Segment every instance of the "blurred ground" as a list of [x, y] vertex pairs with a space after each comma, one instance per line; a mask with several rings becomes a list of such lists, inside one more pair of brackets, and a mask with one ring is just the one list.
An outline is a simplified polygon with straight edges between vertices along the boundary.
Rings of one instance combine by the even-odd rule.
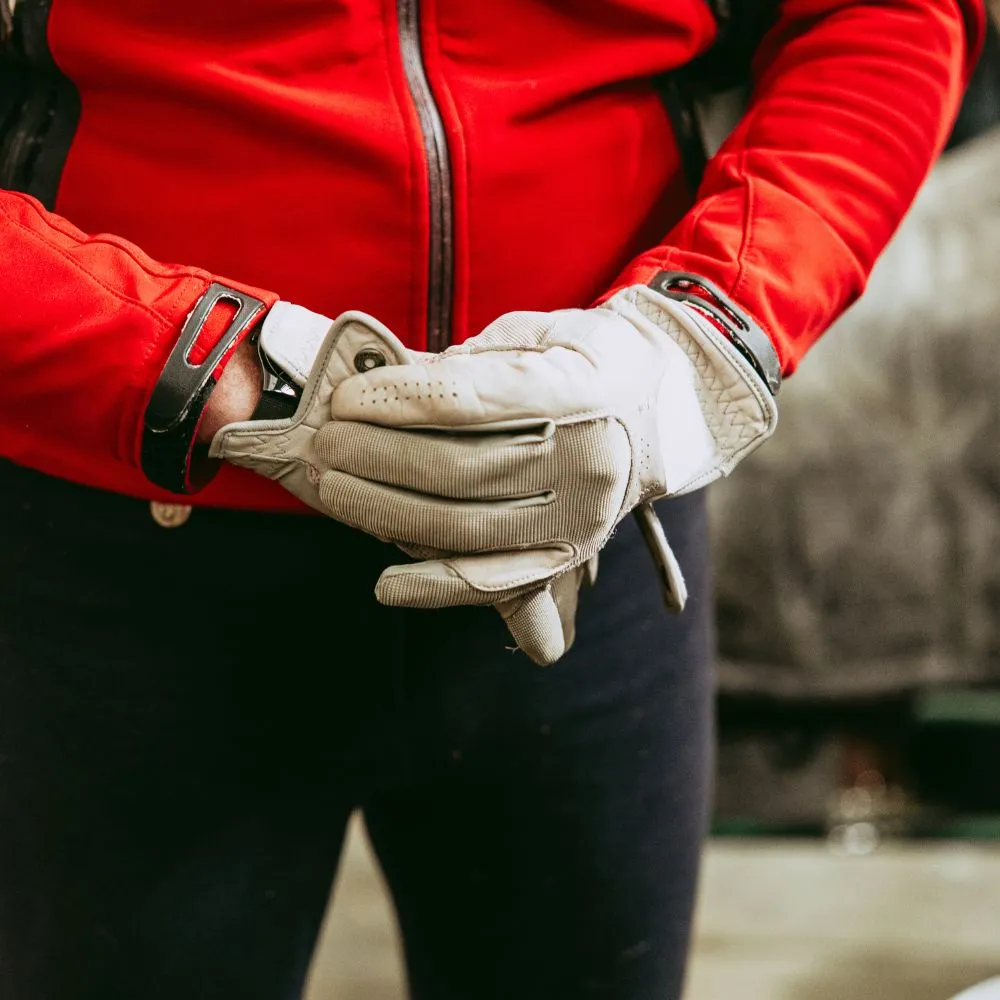
[[[886, 846], [869, 858], [835, 858], [818, 841], [726, 841], [710, 845], [704, 874], [697, 935], [687, 1000], [946, 1000], [968, 985], [1000, 973], [1000, 845], [931, 844]], [[351, 836], [323, 946], [315, 964], [308, 1000], [401, 1000], [403, 995], [396, 944], [390, 913], [358, 826]]]

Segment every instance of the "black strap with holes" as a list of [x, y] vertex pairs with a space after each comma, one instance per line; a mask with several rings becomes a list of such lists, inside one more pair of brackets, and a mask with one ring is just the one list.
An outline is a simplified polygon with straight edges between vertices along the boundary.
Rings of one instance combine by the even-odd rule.
[[[194, 439], [201, 416], [215, 386], [214, 372], [220, 361], [260, 318], [264, 310], [264, 303], [251, 295], [218, 283], [212, 283], [189, 315], [161, 373], [145, 411], [140, 465], [149, 480], [173, 493], [182, 494], [196, 492], [212, 478], [220, 463], [210, 461], [204, 453], [195, 454]], [[190, 355], [213, 309], [219, 302], [236, 306], [236, 312], [223, 335], [199, 364], [191, 364]]]

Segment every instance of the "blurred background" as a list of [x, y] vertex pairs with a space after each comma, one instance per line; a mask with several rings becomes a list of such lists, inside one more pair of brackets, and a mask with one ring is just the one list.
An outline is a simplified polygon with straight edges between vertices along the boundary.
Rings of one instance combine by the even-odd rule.
[[[687, 1000], [944, 1000], [1000, 971], [1000, 41], [993, 31], [947, 151], [875, 273], [865, 296], [816, 347], [782, 391], [780, 433], [712, 492], [719, 639], [718, 756], [714, 824], [704, 872]], [[355, 824], [312, 978], [310, 1000], [398, 1000], [405, 996], [391, 911], [359, 825]], [[702, 119], [709, 146], [718, 144], [745, 96], [736, 89], [704, 105]]]

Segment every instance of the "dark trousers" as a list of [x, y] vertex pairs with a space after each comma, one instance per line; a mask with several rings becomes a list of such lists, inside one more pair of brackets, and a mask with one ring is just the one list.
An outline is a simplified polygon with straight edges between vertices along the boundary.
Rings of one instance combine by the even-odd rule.
[[394, 549], [324, 519], [196, 510], [186, 526], [167, 531], [152, 522], [147, 504], [89, 491], [3, 465], [0, 487], [0, 999], [20, 1000], [297, 1000], [312, 953], [351, 811], [361, 808], [397, 907], [414, 1000], [670, 1000], [680, 995], [709, 785], [711, 726], [711, 615], [704, 503], [699, 495], [660, 505], [661, 515], [688, 578], [692, 600], [680, 618], [663, 611], [651, 563], [629, 518], [602, 556], [599, 585], [583, 594], [575, 649], [558, 665], [542, 670], [516, 652], [492, 608], [423, 612], [382, 609], [371, 596], [378, 572], [400, 556]]

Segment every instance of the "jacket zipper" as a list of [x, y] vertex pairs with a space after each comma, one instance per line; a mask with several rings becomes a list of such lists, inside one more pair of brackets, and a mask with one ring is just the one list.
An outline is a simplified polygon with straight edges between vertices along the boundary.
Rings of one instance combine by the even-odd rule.
[[429, 244], [427, 330], [427, 350], [434, 352], [443, 350], [449, 345], [451, 336], [454, 257], [453, 232], [454, 226], [450, 160], [445, 128], [425, 71], [420, 30], [420, 0], [397, 0], [397, 17], [402, 61], [410, 95], [416, 109], [423, 139], [428, 173], [429, 219]]

